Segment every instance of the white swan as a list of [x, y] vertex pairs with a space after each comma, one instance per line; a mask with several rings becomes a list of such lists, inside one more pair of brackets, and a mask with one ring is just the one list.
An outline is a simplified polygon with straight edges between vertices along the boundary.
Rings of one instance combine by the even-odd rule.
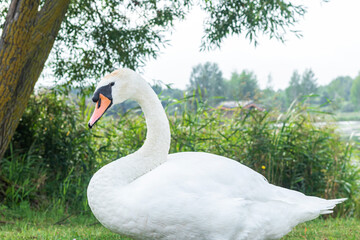
[[98, 220], [111, 231], [137, 239], [172, 239], [177, 240], [204, 239], [208, 240], [243, 239], [278, 239], [288, 233], [293, 227], [302, 222], [316, 218], [321, 214], [331, 213], [335, 205], [346, 199], [325, 200], [269, 184], [262, 175], [233, 160], [212, 154], [196, 152], [185, 152], [168, 155], [170, 143], [170, 131], [167, 116], [157, 96], [145, 80], [132, 70], [120, 69], [104, 77], [100, 82], [94, 94], [93, 101], [98, 103], [89, 123], [91, 128], [95, 123], [111, 105], [132, 99], [139, 103], [145, 115], [148, 130], [143, 146], [136, 152], [112, 162], [96, 172], [89, 183], [87, 195], [90, 208]]

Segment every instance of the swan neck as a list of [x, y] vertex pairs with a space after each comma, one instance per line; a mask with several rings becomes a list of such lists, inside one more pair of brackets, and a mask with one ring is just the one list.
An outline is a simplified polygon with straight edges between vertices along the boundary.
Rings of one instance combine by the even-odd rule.
[[[116, 213], [121, 210], [122, 198], [117, 198], [113, 196], [121, 196], [124, 190], [128, 186], [138, 178], [151, 171], [163, 163], [167, 160], [168, 153], [170, 146], [170, 129], [168, 120], [164, 110], [158, 97], [146, 81], [139, 77], [132, 80], [136, 81], [135, 93], [131, 99], [138, 102], [144, 112], [147, 128], [147, 132], [145, 141], [142, 147], [134, 153], [112, 162], [103, 167], [94, 174], [89, 184], [87, 193], [89, 205], [97, 219], [105, 226], [111, 229], [120, 223], [114, 222], [114, 218], [109, 216], [117, 215]], [[123, 197], [126, 201], [126, 196]]]
[[171, 138], [170, 135], [170, 129], [168, 119], [165, 112], [163, 107], [158, 97], [148, 83], [144, 81], [144, 84], [140, 91], [139, 90], [137, 96], [134, 100], [138, 102], [144, 114], [146, 122], [147, 128], [147, 132], [145, 141], [142, 147], [136, 152], [146, 157], [151, 155], [153, 158], [166, 160], [169, 151]]

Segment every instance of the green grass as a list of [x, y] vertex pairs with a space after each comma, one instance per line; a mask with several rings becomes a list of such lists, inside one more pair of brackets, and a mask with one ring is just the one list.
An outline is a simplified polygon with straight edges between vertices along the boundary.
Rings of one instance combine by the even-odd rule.
[[[172, 137], [171, 142], [170, 153], [191, 151], [211, 153], [230, 158], [240, 162], [265, 176], [271, 184], [299, 191], [309, 195], [327, 198], [349, 198], [346, 202], [337, 207], [337, 214], [346, 217], [360, 217], [360, 170], [358, 162], [360, 158], [359, 144], [343, 139], [333, 124], [313, 124], [325, 118], [317, 108], [301, 104], [295, 104], [283, 114], [275, 110], [270, 112], [248, 111], [239, 108], [230, 115], [222, 110], [210, 108], [206, 103], [187, 98], [177, 100], [173, 98], [166, 107], [172, 109], [177, 108], [169, 118]], [[116, 118], [103, 118], [92, 131], [87, 128], [86, 123], [91, 114], [91, 108], [86, 109], [86, 105], [69, 104], [67, 95], [60, 95], [56, 91], [32, 97], [13, 138], [12, 144], [4, 158], [0, 160], [0, 196], [2, 204], [13, 206], [25, 201], [39, 208], [45, 208], [54, 203], [71, 211], [88, 211], [86, 193], [86, 189], [93, 174], [105, 164], [134, 152], [141, 147], [146, 137], [146, 127], [143, 115], [138, 113], [138, 109], [132, 109]]]
[[2, 212], [0, 208], [0, 239], [5, 240], [23, 239], [60, 240], [58, 239], [77, 240], [103, 239], [132, 240], [128, 238], [123, 237], [111, 232], [105, 228], [91, 215], [89, 213], [76, 215], [65, 214], [60, 211], [43, 212], [45, 211], [37, 212], [27, 209], [23, 209], [23, 213], [19, 210], [13, 211], [6, 210]]
[[352, 240], [360, 240], [360, 220], [352, 218], [338, 218], [334, 219], [330, 218], [325, 220], [323, 219], [318, 219], [304, 223], [299, 225], [285, 237], [281, 240], [302, 240], [306, 239], [317, 240], [337, 240], [341, 239]]
[[[123, 240], [131, 240], [128, 238], [120, 236], [111, 232], [98, 223], [96, 219], [90, 214], [71, 215], [65, 214], [60, 210], [56, 211], [43, 211], [37, 212], [29, 209], [25, 209], [14, 211], [2, 208], [0, 208], [0, 239], [4, 240], [23, 239], [42, 239], [46, 240], [57, 239], [81, 240], [98, 239], [110, 240], [114, 239]], [[302, 224], [296, 227], [293, 231], [283, 238], [283, 240], [309, 239], [314, 240], [328, 240], [337, 239], [358, 240], [360, 235], [360, 220], [353, 218], [346, 219], [342, 218], [331, 219], [319, 219]]]

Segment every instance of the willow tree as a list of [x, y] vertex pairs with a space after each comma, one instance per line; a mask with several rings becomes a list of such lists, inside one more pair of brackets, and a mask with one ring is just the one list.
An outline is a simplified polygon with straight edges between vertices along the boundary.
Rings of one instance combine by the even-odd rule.
[[[2, 27], [0, 43], [0, 160], [3, 155], [13, 135], [31, 94], [49, 56], [54, 75], [66, 82], [75, 82], [80, 83], [86, 80], [95, 79], [117, 67], [124, 66], [135, 69], [146, 61], [150, 57], [156, 57], [160, 46], [164, 44], [166, 40], [163, 33], [170, 30], [175, 20], [183, 18], [190, 9], [193, 3], [188, 0], [170, 0], [166, 1], [148, 0], [27, 0], [6, 0], [0, 3], [0, 23]], [[272, 38], [283, 40], [285, 34], [305, 12], [305, 8], [300, 5], [294, 5], [289, 1], [281, 0], [277, 1], [271, 0], [230, 0], [212, 1], [204, 0], [199, 2], [200, 7], [209, 14], [204, 22], [205, 34], [201, 48], [205, 49], [220, 46], [223, 39], [229, 35], [244, 35], [256, 44], [258, 33], [266, 33]]]
[[35, 84], [41, 73], [47, 58], [52, 48], [69, 4], [69, 0], [50, 1], [46, 1], [40, 9], [38, 0], [13, 0], [9, 6], [0, 41], [0, 158], [2, 157], [24, 111]]

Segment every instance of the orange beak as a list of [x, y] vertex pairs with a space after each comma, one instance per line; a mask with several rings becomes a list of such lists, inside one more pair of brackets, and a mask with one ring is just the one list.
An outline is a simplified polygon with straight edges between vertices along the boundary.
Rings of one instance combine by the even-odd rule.
[[96, 104], [95, 109], [92, 115], [88, 124], [89, 128], [93, 128], [92, 127], [102, 116], [106, 111], [112, 104], [112, 100], [109, 99], [102, 94], [100, 92], [99, 97], [99, 99]]

